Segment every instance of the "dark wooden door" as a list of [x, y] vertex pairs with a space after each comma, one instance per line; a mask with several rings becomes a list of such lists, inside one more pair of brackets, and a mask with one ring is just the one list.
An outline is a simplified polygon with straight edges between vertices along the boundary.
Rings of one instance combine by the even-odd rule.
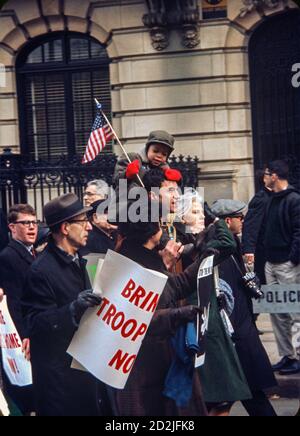
[[249, 51], [251, 95], [254, 154], [255, 169], [260, 169], [269, 161], [275, 159], [288, 159], [290, 163], [293, 183], [299, 183], [300, 169], [300, 88], [293, 87], [292, 80], [294, 74], [292, 70], [294, 64], [300, 63], [300, 10], [294, 10], [267, 19], [256, 30], [250, 40]]

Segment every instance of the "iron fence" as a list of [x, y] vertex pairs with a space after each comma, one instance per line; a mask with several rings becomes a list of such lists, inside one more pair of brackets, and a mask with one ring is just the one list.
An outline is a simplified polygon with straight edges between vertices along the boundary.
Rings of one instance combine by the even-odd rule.
[[[49, 162], [45, 161], [31, 161], [26, 159], [20, 155], [13, 154], [10, 149], [6, 149], [0, 157], [0, 205], [6, 214], [11, 204], [22, 203], [30, 203], [36, 210], [39, 218], [43, 217], [42, 211], [45, 204], [51, 199], [68, 192], [74, 192], [82, 199], [85, 186], [90, 180], [100, 179], [104, 180], [110, 185], [112, 184], [113, 172], [118, 157], [112, 153], [103, 153], [97, 157], [95, 161], [86, 165], [82, 165], [80, 156], [70, 159], [63, 156], [56, 161]], [[182, 171], [185, 186], [195, 187], [198, 186], [199, 174], [199, 162], [197, 158], [180, 156], [171, 158], [171, 166]]]

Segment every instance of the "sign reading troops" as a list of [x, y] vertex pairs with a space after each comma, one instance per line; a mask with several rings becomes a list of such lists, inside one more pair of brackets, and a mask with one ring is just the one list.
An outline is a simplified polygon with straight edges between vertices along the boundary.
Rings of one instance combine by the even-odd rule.
[[147, 270], [131, 260], [114, 252], [109, 250], [105, 258], [103, 265], [99, 265], [101, 272], [96, 275], [95, 289], [102, 294], [103, 300], [99, 307], [88, 310], [81, 320], [80, 326], [69, 347], [68, 352], [76, 361], [75, 368], [79, 364], [97, 378], [106, 384], [118, 389], [124, 389], [153, 316], [159, 302], [160, 297], [165, 287], [168, 277], [155, 271]]

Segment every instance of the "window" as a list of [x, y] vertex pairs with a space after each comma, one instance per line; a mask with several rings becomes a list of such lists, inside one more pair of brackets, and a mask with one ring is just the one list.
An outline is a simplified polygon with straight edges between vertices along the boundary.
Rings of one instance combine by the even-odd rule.
[[227, 0], [202, 0], [202, 18], [205, 19], [210, 19], [227, 18]]
[[64, 154], [69, 157], [77, 155], [83, 155], [95, 116], [95, 110], [94, 97], [101, 101], [106, 114], [111, 118], [111, 99], [109, 75], [109, 60], [105, 47], [90, 37], [68, 32], [53, 34], [45, 39], [40, 38], [28, 45], [19, 55], [17, 61], [17, 74], [19, 105], [21, 145], [21, 152], [34, 160], [43, 159], [51, 160]]

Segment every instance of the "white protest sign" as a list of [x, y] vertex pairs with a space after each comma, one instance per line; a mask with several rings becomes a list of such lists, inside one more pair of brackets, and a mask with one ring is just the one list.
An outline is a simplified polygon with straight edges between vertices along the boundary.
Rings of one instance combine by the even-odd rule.
[[283, 285], [270, 285], [262, 286], [263, 297], [258, 300], [253, 300], [254, 313], [269, 313], [273, 314], [292, 313], [300, 313], [300, 284], [292, 284], [288, 285], [287, 284]]
[[124, 389], [150, 323], [168, 279], [165, 275], [152, 271], [147, 270], [131, 260], [109, 250], [103, 264], [96, 287], [102, 291], [103, 299], [102, 304], [97, 308], [91, 309], [86, 312], [76, 333], [69, 347], [68, 352], [72, 357], [97, 378], [108, 385], [118, 389]]
[[202, 310], [202, 316], [198, 315], [197, 320], [197, 335], [199, 347], [200, 348], [195, 359], [195, 368], [197, 368], [204, 365], [205, 361], [205, 348], [206, 336], [208, 328], [210, 309], [211, 294], [214, 288], [213, 283], [213, 272], [214, 256], [209, 256], [202, 261], [200, 267], [198, 271], [198, 287], [197, 291], [198, 299], [198, 305]]
[[[104, 258], [103, 260], [102, 258], [98, 260], [98, 263], [96, 273], [94, 278], [93, 287], [94, 292], [99, 294], [102, 295], [102, 290], [99, 286], [100, 276], [102, 268], [104, 263]], [[71, 368], [83, 371], [87, 371], [81, 364], [74, 359], [73, 360], [71, 366]]]
[[32, 379], [31, 364], [26, 360], [22, 351], [22, 342], [12, 320], [8, 310], [6, 297], [4, 296], [3, 300], [0, 304], [0, 345], [2, 349], [2, 357], [3, 367], [7, 376], [12, 384], [22, 387], [27, 386], [32, 384]]
[[0, 417], [2, 413], [3, 416], [8, 416], [10, 415], [10, 411], [9, 410], [8, 405], [2, 392], [0, 388]]
[[95, 279], [97, 271], [99, 260], [101, 260], [103, 261], [105, 257], [105, 254], [96, 254], [92, 253], [90, 254], [84, 257], [84, 258], [87, 262], [86, 268], [89, 276], [90, 281], [92, 285], [93, 286], [95, 282]]

